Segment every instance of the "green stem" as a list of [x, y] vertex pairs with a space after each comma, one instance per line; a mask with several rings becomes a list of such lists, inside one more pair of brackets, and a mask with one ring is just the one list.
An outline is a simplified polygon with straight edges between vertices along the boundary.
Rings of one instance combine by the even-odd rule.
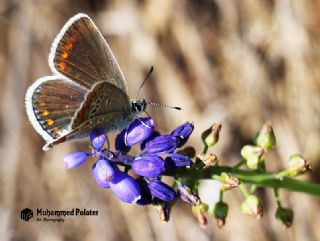
[[288, 189], [288, 190], [296, 192], [302, 192], [308, 194], [314, 195], [320, 197], [320, 184], [313, 183], [305, 181], [301, 181], [293, 178], [287, 177], [283, 177], [279, 178], [277, 173], [269, 173], [271, 172], [260, 173], [250, 170], [233, 170], [233, 168], [228, 166], [215, 166], [200, 170], [185, 169], [181, 170], [175, 170], [170, 172], [166, 172], [165, 175], [170, 176], [176, 176], [185, 178], [193, 180], [208, 179], [212, 179], [213, 175], [221, 175], [222, 172], [225, 172], [238, 178], [241, 182], [254, 184], [258, 187], [264, 187]]
[[281, 200], [279, 195], [279, 191], [278, 188], [274, 188], [274, 193], [275, 197], [278, 207], [282, 207]]
[[252, 194], [256, 191], [257, 187], [255, 184], [252, 184], [250, 189], [250, 193], [252, 193]]
[[207, 152], [209, 148], [207, 145], [204, 145], [203, 154], [207, 154]]
[[241, 159], [241, 161], [237, 163], [237, 164], [232, 167], [233, 170], [237, 170], [238, 169], [244, 164], [245, 164], [245, 160], [243, 159]]
[[224, 192], [221, 190], [220, 189], [219, 201], [222, 202], [223, 202], [223, 196]]
[[240, 189], [245, 198], [246, 198], [250, 195], [248, 191], [247, 190], [246, 186], [245, 186], [242, 182], [239, 186]]

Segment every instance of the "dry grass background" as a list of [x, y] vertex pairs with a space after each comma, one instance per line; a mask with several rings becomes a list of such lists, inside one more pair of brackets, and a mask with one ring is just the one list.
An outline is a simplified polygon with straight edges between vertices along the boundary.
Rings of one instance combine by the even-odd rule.
[[[7, 240], [158, 240], [196, 240], [200, 241], [215, 240], [320, 240], [320, 216], [317, 212], [320, 206], [320, 199], [302, 194], [282, 192], [284, 203], [295, 211], [294, 225], [290, 229], [286, 229], [274, 219], [275, 203], [271, 191], [261, 191], [266, 214], [259, 222], [240, 213], [241, 195], [236, 191], [225, 195], [231, 207], [226, 227], [219, 231], [212, 219], [206, 230], [200, 229], [192, 216], [188, 205], [180, 203], [175, 206], [169, 224], [161, 224], [153, 208], [121, 204], [109, 191], [101, 190], [93, 183], [90, 173], [91, 161], [75, 171], [67, 171], [63, 165], [63, 155], [76, 150], [86, 150], [88, 142], [63, 144], [45, 153], [40, 149], [44, 143], [28, 122], [24, 107], [24, 97], [27, 87], [37, 78], [50, 74], [47, 59], [51, 43], [67, 19], [79, 12], [85, 12], [91, 16], [111, 46], [127, 78], [130, 94], [133, 95], [152, 64], [156, 69], [143, 91], [143, 96], [157, 102], [181, 106], [186, 110], [179, 112], [167, 109], [150, 108], [149, 112], [161, 131], [168, 131], [187, 120], [194, 122], [196, 128], [190, 143], [201, 151], [200, 132], [214, 121], [221, 121], [223, 125], [220, 142], [214, 149], [224, 164], [233, 164], [239, 157], [239, 150], [242, 145], [250, 142], [252, 137], [265, 121], [270, 120], [273, 124], [278, 140], [278, 149], [269, 156], [268, 169], [275, 170], [284, 167], [290, 154], [300, 152], [313, 164], [314, 172], [305, 178], [319, 183], [320, 157], [320, 97], [320, 0], [180, 0], [143, 1], [53, 0], [0, 0], [0, 110], [1, 156], [0, 179], [0, 240]], [[68, 217], [63, 225], [31, 221], [27, 223], [19, 219], [20, 209], [25, 208], [66, 209], [74, 207], [99, 210], [99, 217]]]

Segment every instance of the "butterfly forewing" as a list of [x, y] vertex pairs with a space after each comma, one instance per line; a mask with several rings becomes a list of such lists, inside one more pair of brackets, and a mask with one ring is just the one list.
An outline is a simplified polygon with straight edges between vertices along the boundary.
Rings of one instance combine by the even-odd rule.
[[26, 105], [29, 118], [37, 131], [48, 141], [58, 138], [68, 132], [71, 121], [76, 111], [84, 100], [86, 90], [80, 86], [72, 82], [52, 76], [48, 77], [45, 77], [38, 80], [28, 89], [26, 96]]
[[89, 89], [97, 82], [105, 81], [114, 85], [127, 94], [127, 88], [125, 80], [120, 68], [111, 50], [102, 35], [89, 17], [84, 14], [77, 14], [66, 23], [54, 41], [49, 58], [49, 64], [52, 70], [56, 74], [61, 74], [83, 86]]

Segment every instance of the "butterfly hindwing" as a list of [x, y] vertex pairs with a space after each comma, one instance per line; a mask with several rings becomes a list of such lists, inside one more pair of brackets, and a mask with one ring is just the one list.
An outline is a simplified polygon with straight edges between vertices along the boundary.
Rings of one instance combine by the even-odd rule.
[[72, 82], [53, 76], [47, 76], [37, 80], [34, 84], [29, 87], [26, 94], [26, 107], [28, 116], [32, 124], [37, 131], [45, 140], [49, 142], [60, 137], [69, 131], [69, 126], [76, 111], [84, 100], [86, 89]]
[[76, 82], [89, 90], [95, 83], [103, 81], [107, 82], [116, 86], [122, 91], [127, 94], [127, 88], [125, 80], [120, 68], [109, 46], [91, 19], [86, 15], [80, 13], [71, 18], [64, 26], [53, 42], [49, 58], [49, 64], [54, 74], [62, 75]]
[[96, 121], [95, 125], [103, 125], [105, 129], [108, 129], [108, 122], [112, 122], [114, 126], [115, 120], [119, 119], [123, 116], [129, 115], [130, 111], [130, 105], [129, 101], [128, 96], [115, 86], [109, 83], [105, 82], [100, 82], [93, 86], [90, 92], [86, 95], [85, 100], [75, 115], [71, 127], [73, 129], [87, 121]]

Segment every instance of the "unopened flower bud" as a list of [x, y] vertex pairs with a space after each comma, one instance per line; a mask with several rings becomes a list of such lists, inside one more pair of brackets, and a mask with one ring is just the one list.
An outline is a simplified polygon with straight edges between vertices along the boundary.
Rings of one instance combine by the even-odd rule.
[[170, 210], [171, 212], [170, 205], [167, 203], [162, 203], [156, 206], [159, 214], [160, 221], [164, 223], [167, 223], [169, 221], [170, 217]]
[[303, 157], [298, 154], [294, 154], [296, 155], [292, 155], [289, 159], [289, 163], [288, 176], [294, 177], [300, 174], [302, 174], [306, 172], [311, 170], [311, 163], [306, 161]]
[[217, 165], [218, 163], [218, 159], [216, 155], [214, 154], [199, 154], [198, 156], [197, 154], [197, 158], [199, 158], [203, 163], [204, 164], [204, 168], [205, 168]]
[[200, 204], [200, 198], [192, 192], [192, 190], [187, 186], [183, 184], [178, 187], [178, 194], [182, 200], [193, 205], [197, 205]]
[[152, 135], [155, 125], [154, 121], [150, 118], [138, 118], [131, 122], [127, 129], [126, 134], [124, 139], [125, 141], [126, 146], [132, 146], [138, 143], [142, 142]]
[[171, 202], [175, 200], [176, 198], [176, 194], [174, 190], [171, 187], [164, 183], [158, 180], [154, 179], [152, 181], [151, 179], [148, 185], [152, 195], [153, 196], [165, 202]]
[[240, 183], [239, 179], [234, 176], [228, 175], [228, 174], [224, 172], [222, 173], [221, 174], [221, 190], [224, 191], [230, 190], [235, 188], [239, 186], [240, 184]]
[[166, 170], [174, 169], [176, 168], [190, 166], [192, 162], [190, 158], [187, 156], [177, 153], [171, 153], [170, 155], [169, 153], [165, 160], [165, 164]]
[[177, 147], [177, 145], [176, 138], [170, 135], [161, 135], [156, 137], [150, 141], [146, 143], [144, 150], [146, 152], [149, 154], [161, 154], [172, 153]]
[[219, 136], [221, 129], [222, 125], [219, 123], [214, 123], [209, 129], [205, 130], [202, 134], [202, 139], [204, 143], [207, 147], [211, 147], [215, 145], [218, 141], [219, 140]]
[[116, 196], [122, 201], [128, 203], [135, 203], [141, 198], [140, 191], [140, 187], [137, 181], [127, 174], [123, 172], [119, 171], [116, 171], [114, 176], [112, 180], [109, 183], [111, 189]]
[[173, 136], [177, 138], [177, 147], [180, 147], [184, 145], [187, 141], [192, 132], [193, 132], [194, 126], [192, 123], [188, 122], [187, 122], [182, 125], [178, 127], [174, 130], [172, 131], [171, 136]]
[[249, 169], [255, 170], [258, 169], [260, 163], [263, 159], [264, 157], [265, 151], [263, 147], [247, 145], [245, 145], [241, 150], [241, 156], [244, 158]]
[[90, 137], [93, 148], [97, 149], [95, 150], [100, 150], [104, 145], [107, 139], [107, 136], [105, 130], [100, 128], [96, 128], [98, 129], [93, 129], [90, 134]]
[[140, 156], [137, 156], [133, 162], [132, 165], [132, 171], [137, 174], [141, 176], [152, 178], [155, 178], [159, 176], [165, 169], [164, 164], [165, 166], [165, 163], [162, 158], [156, 155], [144, 155]]
[[243, 203], [242, 202], [241, 209], [242, 213], [249, 215], [255, 216], [257, 218], [255, 219], [260, 219], [263, 215], [263, 209], [261, 204], [257, 196], [253, 195], [249, 195]]
[[272, 129], [271, 123], [267, 122], [268, 123], [264, 124], [262, 128], [258, 134], [256, 138], [256, 143], [257, 145], [266, 149], [271, 149], [275, 147], [276, 143], [276, 138], [274, 134], [273, 127]]
[[195, 217], [197, 218], [199, 226], [202, 228], [205, 228], [208, 222], [207, 215], [208, 209], [208, 205], [204, 203], [200, 203], [199, 205], [193, 205], [192, 207], [192, 211]]
[[287, 228], [291, 226], [293, 221], [294, 215], [292, 209], [288, 208], [278, 207], [276, 213], [275, 212], [275, 217], [284, 224]]
[[113, 178], [117, 170], [116, 169], [112, 164], [107, 161], [103, 159], [99, 159], [93, 166], [92, 169], [92, 173], [95, 180], [98, 185], [102, 188], [108, 188], [110, 187], [110, 183], [109, 183]]
[[90, 155], [86, 153], [82, 152], [76, 152], [64, 156], [64, 166], [65, 164], [66, 168], [71, 169], [75, 168], [83, 164], [87, 159]]
[[217, 202], [214, 206], [213, 204], [209, 209], [209, 213], [216, 218], [217, 224], [218, 227], [221, 228], [225, 225], [225, 221], [228, 214], [228, 204], [224, 202], [220, 201], [221, 202]]

